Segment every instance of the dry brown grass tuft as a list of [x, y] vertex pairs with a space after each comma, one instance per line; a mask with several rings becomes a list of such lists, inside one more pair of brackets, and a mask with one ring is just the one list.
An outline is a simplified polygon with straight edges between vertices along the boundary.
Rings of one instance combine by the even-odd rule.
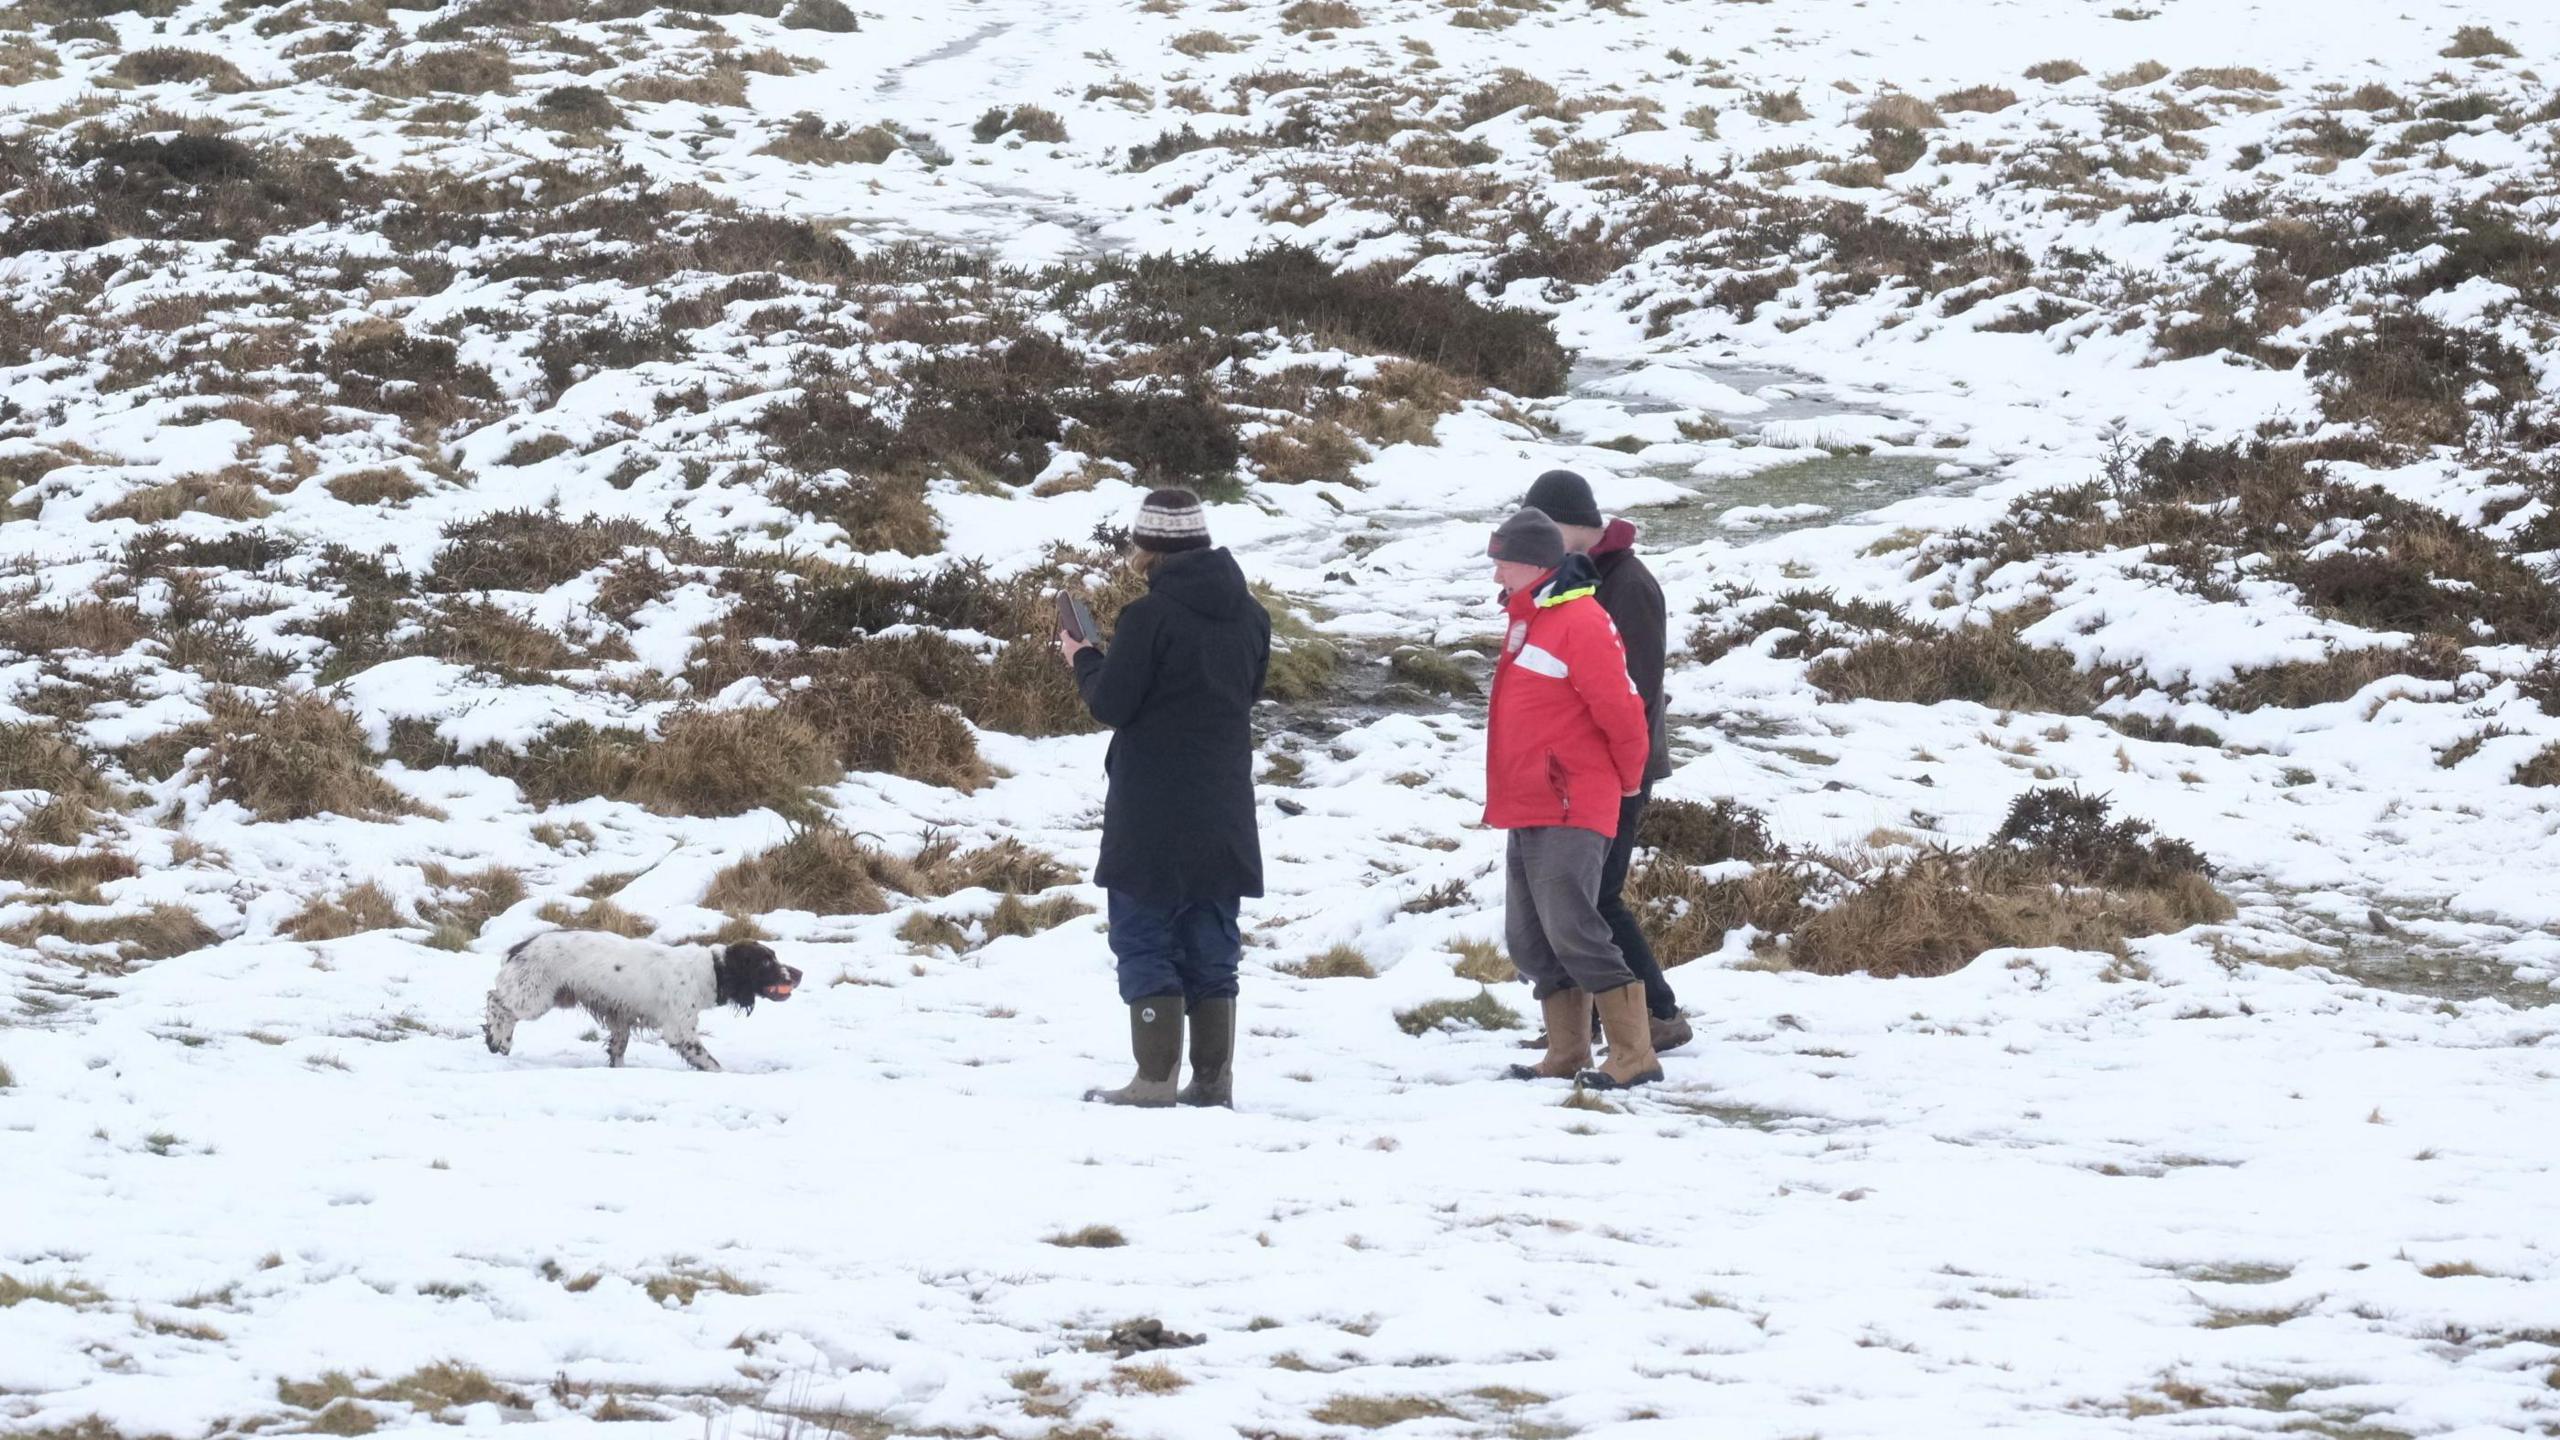
[[1646, 805], [1639, 823], [1639, 844], [1653, 850], [1661, 858], [1681, 865], [1709, 865], [1737, 859], [1755, 861], [1772, 859], [1780, 852], [1768, 833], [1765, 816], [1754, 808], [1723, 798], [1707, 804], [1673, 799], [1656, 799]]
[[2242, 672], [2210, 691], [2206, 700], [2218, 709], [2244, 712], [2265, 708], [2295, 709], [2347, 700], [2378, 681], [2395, 677], [2446, 678], [2460, 674], [2465, 667], [2458, 647], [2439, 637], [2425, 637], [2405, 649], [2386, 646], [2332, 651], [2319, 660], [2289, 662]]
[[804, 165], [881, 164], [905, 145], [901, 137], [884, 126], [857, 127], [841, 121], [831, 122], [814, 113], [802, 113], [760, 152]]
[[969, 939], [969, 929], [954, 919], [918, 910], [901, 922], [895, 936], [902, 942], [920, 950], [945, 949], [957, 951], [967, 948]]
[[564, 929], [604, 932], [632, 938], [648, 938], [656, 932], [654, 923], [606, 900], [597, 900], [581, 908], [556, 900], [544, 904], [535, 911], [536, 918]]
[[1358, 9], [1342, 0], [1297, 0], [1280, 12], [1284, 33], [1296, 34], [1312, 30], [1332, 30], [1361, 28], [1365, 20]]
[[2126, 939], [2230, 919], [2235, 910], [2203, 874], [2183, 873], [2158, 886], [2129, 890], [2085, 888], [2067, 883], [2048, 865], [1993, 850], [1968, 854], [1932, 850], [1862, 878], [1857, 889], [1796, 926], [1785, 953], [1794, 968], [1820, 974], [1862, 973], [1884, 977], [1946, 975], [1993, 948], [2059, 946], [2082, 950], [2115, 950]]
[[1129, 1243], [1123, 1233], [1115, 1226], [1095, 1224], [1073, 1231], [1054, 1234], [1046, 1238], [1045, 1243], [1062, 1248], [1121, 1248]]
[[111, 73], [118, 79], [137, 85], [182, 84], [205, 84], [217, 92], [234, 93], [252, 88], [246, 76], [229, 59], [206, 52], [163, 46], [129, 52], [119, 58]]
[[432, 929], [427, 943], [434, 948], [453, 951], [466, 950], [490, 921], [524, 899], [527, 891], [519, 872], [496, 864], [468, 873], [458, 873], [438, 863], [421, 867], [425, 880], [438, 891], [434, 898], [419, 905], [420, 920]]
[[1728, 931], [1747, 926], [1768, 935], [1790, 929], [1804, 912], [1810, 879], [1791, 866], [1763, 865], [1738, 878], [1708, 881], [1691, 867], [1656, 856], [1632, 869], [1625, 891], [1664, 966], [1684, 964], [1721, 947]]
[[1275, 967], [1280, 973], [1308, 979], [1341, 978], [1375, 978], [1377, 972], [1368, 957], [1356, 947], [1341, 943], [1311, 957], [1281, 963]]
[[1524, 1022], [1519, 1014], [1486, 989], [1467, 999], [1434, 1001], [1395, 1011], [1395, 1023], [1407, 1034], [1417, 1036], [1435, 1031], [1506, 1030], [1521, 1028]]
[[283, 928], [283, 933], [297, 940], [320, 941], [339, 939], [363, 932], [396, 928], [410, 923], [395, 900], [377, 884], [368, 880], [333, 897], [313, 897]]
[[833, 34], [857, 33], [860, 29], [858, 14], [843, 0], [795, 0], [781, 18], [785, 28], [810, 30]]
[[[1074, 873], [1059, 859], [1010, 837], [965, 850], [946, 837], [929, 833], [914, 852], [902, 858], [830, 823], [799, 828], [780, 846], [731, 866], [717, 876], [704, 904], [734, 914], [750, 915], [795, 908], [822, 914], [879, 914], [889, 910], [888, 893], [929, 899], [974, 887], [997, 891], [1011, 899], [1071, 881]], [[1063, 896], [1046, 907], [1031, 907], [1031, 913], [1054, 916], [1034, 928], [1047, 929], [1085, 910], [1066, 910]], [[1028, 929], [1009, 929], [990, 933], [1034, 933]]]
[[333, 477], [323, 483], [323, 488], [334, 498], [346, 504], [375, 506], [404, 504], [425, 494], [427, 488], [405, 470], [383, 467], [350, 472]]
[[1518, 978], [1516, 967], [1496, 942], [1480, 940], [1461, 940], [1452, 943], [1451, 948], [1459, 957], [1453, 965], [1453, 972], [1460, 977], [1488, 985], [1508, 982]]
[[794, 814], [806, 810], [808, 788], [835, 783], [844, 773], [826, 734], [806, 717], [788, 708], [678, 711], [661, 724], [659, 738], [639, 750], [631, 770], [614, 794], [661, 814], [720, 816], [743, 814], [761, 807]]
[[1092, 912], [1092, 908], [1069, 895], [1052, 896], [1042, 900], [1027, 900], [1016, 894], [1005, 894], [982, 922], [987, 938], [1021, 938], [1039, 935]]
[[1998, 113], [2014, 106], [2019, 101], [2015, 92], [2003, 87], [1985, 84], [1947, 93], [1938, 97], [1937, 104], [1942, 111], [1962, 113]]
[[1810, 119], [1810, 112], [1795, 89], [1782, 92], [1768, 91], [1755, 92], [1748, 105], [1749, 112], [1761, 119], [1774, 123], [1793, 123]]
[[1917, 130], [1941, 127], [1945, 122], [1938, 110], [1920, 97], [1903, 93], [1892, 93], [1878, 97], [1859, 116], [1857, 123], [1867, 129], [1902, 129]]
[[1365, 447], [1343, 425], [1324, 419], [1290, 419], [1277, 428], [1259, 433], [1246, 443], [1245, 454], [1266, 482], [1294, 484], [1321, 481], [1347, 481], [1355, 468], [1369, 458]]
[[52, 939], [80, 946], [114, 948], [118, 957], [112, 968], [119, 970], [133, 962], [164, 960], [218, 943], [220, 935], [184, 906], [156, 903], [139, 912], [94, 919], [82, 918], [60, 909], [47, 909], [0, 930], [0, 942], [33, 948], [39, 939]]
[[1195, 59], [1211, 55], [1236, 53], [1244, 47], [1220, 32], [1203, 29], [1185, 33], [1171, 41], [1171, 48], [1181, 54]]
[[88, 755], [40, 721], [0, 724], [0, 791], [36, 790], [63, 799], [98, 804], [111, 803], [112, 790]]
[[795, 718], [810, 727], [838, 763], [850, 771], [889, 773], [970, 793], [986, 783], [992, 773], [978, 751], [974, 731], [954, 709], [921, 691], [913, 677], [873, 663], [873, 653], [866, 647], [811, 659], [812, 685], [792, 695], [787, 707]]
[[54, 815], [71, 813], [80, 808], [57, 801], [30, 815], [15, 830], [0, 839], [0, 878], [26, 886], [43, 895], [21, 895], [20, 900], [34, 900], [49, 896], [84, 904], [102, 903], [101, 886], [139, 874], [139, 867], [127, 856], [107, 850], [72, 850], [66, 853], [60, 848], [79, 838], [51, 819]]
[[912, 883], [913, 871], [883, 851], [832, 824], [799, 827], [783, 844], [720, 871], [703, 902], [707, 907], [738, 915], [758, 915], [780, 910], [803, 910], [822, 915], [885, 913], [890, 907], [884, 887], [905, 879]]
[[2524, 786], [2537, 787], [2560, 786], [2560, 744], [2553, 744], [2544, 747], [2518, 767], [2512, 777], [2513, 783]]
[[2101, 83], [2106, 90], [2119, 91], [2151, 85], [2170, 76], [2170, 70], [2159, 62], [2146, 60], [2104, 79]]
[[1881, 636], [1817, 660], [1807, 671], [1807, 680], [1835, 699], [1857, 698], [1925, 704], [1964, 700], [1996, 708], [2065, 714], [2087, 714], [2099, 699], [2096, 680], [2062, 651], [2028, 644], [2017, 636], [2023, 622], [2015, 616], [2002, 616], [1988, 624], [1967, 625], [1905, 637]]
[[1041, 106], [1021, 105], [1010, 108], [994, 107], [983, 113], [972, 129], [972, 138], [981, 143], [989, 143], [1009, 134], [1034, 143], [1063, 143], [1069, 138], [1065, 123], [1055, 112]]
[[265, 492], [244, 471], [228, 470], [215, 475], [184, 478], [137, 490], [93, 513], [94, 520], [135, 520], [149, 525], [166, 522], [193, 512], [230, 520], [258, 519], [272, 513], [274, 505]]
[[2023, 72], [2026, 78], [2049, 84], [2059, 84], [2088, 75], [2088, 68], [2076, 62], [2064, 58], [2037, 63]]
[[723, 1269], [683, 1264], [664, 1274], [650, 1277], [644, 1282], [644, 1290], [654, 1304], [664, 1305], [670, 1299], [681, 1305], [689, 1305], [704, 1291], [734, 1295], [751, 1295], [760, 1293], [759, 1287]]
[[263, 700], [237, 690], [217, 690], [206, 701], [211, 717], [199, 730], [207, 750], [200, 763], [214, 799], [236, 802], [261, 821], [301, 820], [325, 813], [373, 821], [429, 812], [377, 775], [362, 727], [326, 695], [316, 692], [282, 692]]
[[2261, 70], [2250, 67], [2193, 67], [2177, 74], [2174, 84], [2180, 90], [2208, 89], [2265, 92], [2283, 89], [2281, 81]]
[[506, 49], [491, 43], [414, 50], [386, 67], [343, 71], [337, 81], [391, 98], [418, 99], [437, 94], [485, 95], [514, 93], [514, 70]]
[[2516, 58], [2520, 53], [2515, 46], [2488, 27], [2479, 25], [2466, 25], [2457, 30], [2451, 43], [2439, 53], [2446, 58], [2478, 59], [2485, 58]]
[[1112, 1386], [1123, 1393], [1170, 1394], [1187, 1387], [1190, 1381], [1166, 1362], [1159, 1361], [1118, 1364], [1112, 1371]]
[[1381, 1431], [1413, 1421], [1453, 1418], [1458, 1414], [1446, 1401], [1426, 1396], [1388, 1396], [1342, 1395], [1328, 1400], [1310, 1412], [1310, 1418], [1320, 1424]]

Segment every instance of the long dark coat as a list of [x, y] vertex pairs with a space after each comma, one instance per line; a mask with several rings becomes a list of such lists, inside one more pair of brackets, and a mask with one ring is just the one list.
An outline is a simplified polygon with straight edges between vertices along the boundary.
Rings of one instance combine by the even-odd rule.
[[1637, 529], [1621, 518], [1610, 523], [1590, 554], [1599, 575], [1598, 600], [1614, 621], [1625, 649], [1628, 674], [1644, 701], [1651, 743], [1645, 779], [1648, 784], [1667, 778], [1672, 772], [1665, 701], [1667, 623], [1666, 602], [1656, 579], [1633, 550]]
[[1123, 609], [1107, 652], [1083, 651], [1076, 656], [1075, 677], [1091, 715], [1115, 731], [1105, 762], [1109, 780], [1096, 884], [1154, 905], [1260, 897], [1263, 883], [1252, 776], [1254, 760], [1251, 710], [1262, 695], [1270, 649], [1270, 622], [1230, 553], [1222, 548], [1167, 554], [1150, 574], [1150, 592]]

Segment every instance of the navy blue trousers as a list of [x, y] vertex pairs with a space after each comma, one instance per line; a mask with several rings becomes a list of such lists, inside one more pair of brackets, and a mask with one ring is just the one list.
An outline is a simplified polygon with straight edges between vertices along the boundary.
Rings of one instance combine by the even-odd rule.
[[1241, 943], [1238, 900], [1196, 902], [1174, 905], [1150, 904], [1114, 890], [1108, 894], [1109, 943], [1115, 957], [1121, 997], [1126, 1004], [1157, 996], [1182, 994], [1187, 1012], [1204, 1000], [1237, 996]]

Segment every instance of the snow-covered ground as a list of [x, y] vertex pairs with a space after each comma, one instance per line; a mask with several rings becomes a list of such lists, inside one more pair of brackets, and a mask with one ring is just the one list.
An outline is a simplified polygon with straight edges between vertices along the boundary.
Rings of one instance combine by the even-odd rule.
[[[2512, 779], [2560, 730], [2514, 683], [2536, 655], [2483, 635], [2463, 679], [2386, 678], [2336, 703], [2229, 713], [2198, 697], [2238, 673], [2370, 638], [2273, 582], [2217, 597], [2163, 584], [2127, 553], [1927, 569], [1914, 550], [2101, 471], [2113, 435], [2221, 442], [2324, 418], [2305, 373], [2218, 355], [2161, 361], [2150, 327], [1993, 328], [2027, 293], [1969, 310], [1791, 283], [1752, 316], [1707, 300], [1677, 238], [1582, 286], [1517, 278], [1495, 299], [1548, 312], [1579, 359], [1565, 395], [1473, 403], [1339, 483], [1259, 484], [1213, 515], [1219, 538], [1365, 666], [1397, 643], [1453, 645], [1491, 632], [1482, 532], [1540, 469], [1569, 464], [1650, 525], [1675, 628], [1730, 589], [1826, 588], [1946, 623], [2035, 604], [2027, 638], [2167, 685], [2141, 708], [2219, 732], [2219, 747], [2130, 738], [2097, 718], [1827, 698], [1764, 643], [1672, 669], [1677, 799], [1737, 801], [1803, 849], [1979, 844], [2028, 786], [2078, 783], [2212, 857], [2237, 919], [2100, 953], [2003, 950], [1926, 981], [1787, 973], [1737, 935], [1672, 976], [1699, 1032], [1653, 1090], [1600, 1107], [1499, 1079], [1514, 1033], [1403, 1033], [1395, 1011], [1475, 994], [1454, 944], [1498, 937], [1498, 836], [1480, 828], [1481, 711], [1466, 699], [1274, 718], [1269, 750], [1302, 768], [1264, 793], [1272, 894], [1251, 906], [1237, 1113], [1113, 1113], [1076, 1098], [1128, 1064], [1099, 916], [957, 952], [900, 938], [919, 910], [974, 925], [996, 901], [970, 890], [868, 916], [756, 916], [810, 983], [793, 1001], [707, 1022], [726, 1074], [693, 1074], [645, 1039], [617, 1072], [572, 1018], [533, 1023], [502, 1060], [476, 1034], [494, 958], [564, 895], [607, 893], [669, 940], [710, 934], [712, 877], [791, 833], [781, 816], [671, 817], [601, 798], [542, 810], [476, 767], [386, 768], [434, 816], [261, 822], [181, 771], [109, 828], [142, 873], [103, 885], [100, 914], [182, 904], [221, 942], [124, 968], [48, 935], [0, 948], [16, 1001], [0, 1035], [0, 1429], [102, 1438], [428, 1423], [753, 1436], [1696, 1436], [2560, 1434], [2560, 1110], [2557, 790]], [[1176, 126], [1263, 125], [1295, 89], [1348, 96], [1375, 79], [1452, 111], [1501, 67], [1653, 108], [1494, 114], [1466, 127], [1559, 234], [1633, 194], [1557, 177], [1550, 125], [1633, 163], [1714, 173], [1785, 145], [1852, 156], [1877, 91], [2013, 87], [2016, 105], [1942, 117], [1983, 151], [2098, 138], [2120, 93], [2189, 94], [2174, 78], [2101, 89], [2137, 62], [2264, 71], [2267, 104], [2220, 108], [2159, 213], [2053, 207], [1987, 163], [1929, 159], [1880, 189], [1779, 174], [1772, 193], [1931, 212], [2029, 254], [2095, 251], [2127, 294], [2246, 259], [2205, 217], [2260, 179], [2321, 199], [2432, 184], [2449, 200], [2549, 188], [2554, 116], [2438, 137], [2445, 166], [2316, 165], [2281, 142], [2333, 87], [2496, 93], [2522, 121], [2560, 57], [2560, 16], [2517, 3], [1898, 3], [1360, 4], [1357, 26], [1284, 24], [1285, 7], [984, 0], [862, 15], [858, 33], [714, 21], [820, 68], [751, 78], [746, 108], [637, 102], [609, 144], [646, 175], [836, 226], [857, 245], [913, 237], [1032, 265], [1105, 253], [1244, 252], [1265, 238], [1469, 280], [1511, 238], [1457, 221], [1429, 235], [1343, 191], [1304, 148], [1198, 149], [1143, 170], [1123, 158]], [[452, 444], [439, 485], [397, 508], [343, 504], [319, 482], [390, 456], [386, 431], [338, 435], [260, 524], [428, 565], [446, 524], [539, 502], [850, 558], [840, 533], [670, 468], [616, 485], [594, 437], [716, 446], [700, 415], [642, 416], [689, 374], [610, 372]], [[58, 454], [0, 528], [17, 605], [106, 585], [139, 523], [91, 513], [146, 483], [222, 469], [251, 448], [245, 426], [105, 395], [92, 365], [0, 353], [10, 456]], [[290, 79], [288, 46], [201, 4], [109, 18], [127, 50], [176, 42], [232, 54], [252, 89], [145, 86], [158, 104], [261, 134], [338, 134], [368, 163], [512, 168], [577, 152], [505, 114], [410, 132], [359, 94]], [[349, 677], [343, 699], [379, 745], [416, 718], [468, 750], [573, 716], [649, 724], [722, 596], [696, 583], [636, 612], [613, 685], [545, 686], [413, 654]], [[903, 852], [930, 832], [1092, 858], [1103, 739], [983, 732], [997, 780], [971, 793], [862, 772], [824, 791], [834, 818]], [[1129, 514], [1141, 487], [1110, 477], [1081, 492], [938, 484], [945, 556], [1010, 569]], [[431, 894], [430, 866], [516, 868], [528, 892], [457, 954], [410, 926], [309, 943], [282, 934], [307, 901], [370, 880], [406, 906]], [[814, 167], [759, 152], [798, 114], [929, 137], [957, 159]], [[63, 728], [104, 752], [203, 716], [203, 686], [141, 654], [139, 689]], [[2446, 449], [2369, 477], [2478, 526], [2489, 466]], [[133, 246], [99, 314], [259, 261]], [[371, 304], [416, 326], [528, 301], [526, 281], [378, 288]], [[27, 117], [97, 94], [116, 52], [74, 39], [6, 102]], [[2442, 318], [2515, 338], [2553, 390], [2535, 317], [2510, 288]], [[1029, 103], [1065, 116], [1065, 143], [972, 142], [982, 111]], [[743, 392], [778, 387], [787, 361], [735, 332], [703, 370]], [[283, 625], [308, 593], [268, 576], [258, 642], [307, 666], [321, 647]], [[463, 353], [521, 392], [535, 372], [505, 327], [473, 322]], [[596, 580], [504, 601], [553, 629], [583, 625]], [[115, 666], [20, 655], [0, 665], [25, 720], [45, 679]], [[416, 1404], [439, 1363], [488, 1376], [496, 1400]], [[1120, 1357], [1105, 1337], [1146, 1316], [1201, 1343]], [[1300, 979], [1279, 968], [1345, 944], [1376, 977]], [[2519, 58], [2442, 57], [2463, 25], [2491, 26]], [[0, 261], [0, 284], [35, 293], [61, 270], [38, 253]], [[1088, 93], [1195, 85], [1233, 111]], [[580, 443], [529, 465], [501, 458], [537, 431]], [[2296, 347], [2350, 321], [2345, 303], [2308, 307]], [[1759, 117], [1752, 96], [1794, 90], [1807, 119]], [[2020, 72], [2061, 57], [2093, 73], [2048, 84]], [[1453, 880], [1470, 898], [1430, 912], [1406, 904]], [[199, 512], [171, 527], [202, 538], [239, 528]]]

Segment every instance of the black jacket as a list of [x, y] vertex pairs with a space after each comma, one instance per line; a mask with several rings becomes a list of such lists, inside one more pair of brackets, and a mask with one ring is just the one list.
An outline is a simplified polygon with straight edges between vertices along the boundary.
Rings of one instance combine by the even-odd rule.
[[1252, 775], [1255, 758], [1250, 712], [1262, 695], [1270, 649], [1270, 622], [1229, 551], [1221, 548], [1167, 554], [1150, 575], [1150, 592], [1123, 609], [1107, 652], [1078, 653], [1074, 673], [1090, 714], [1116, 732], [1107, 754], [1108, 791], [1096, 884], [1147, 903], [1173, 904], [1260, 896], [1264, 891]]
[[1613, 521], [1590, 555], [1600, 577], [1597, 599], [1615, 623], [1626, 651], [1629, 674], [1644, 701], [1652, 746], [1644, 776], [1648, 784], [1667, 778], [1672, 769], [1668, 746], [1664, 684], [1666, 661], [1667, 609], [1659, 584], [1632, 549], [1636, 530], [1628, 521]]

